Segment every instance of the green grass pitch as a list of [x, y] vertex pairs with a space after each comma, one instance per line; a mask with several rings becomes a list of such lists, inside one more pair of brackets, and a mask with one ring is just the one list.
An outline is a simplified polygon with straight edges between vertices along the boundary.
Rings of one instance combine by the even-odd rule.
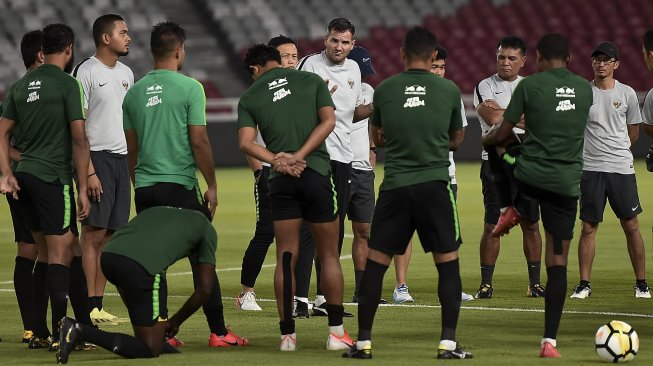
[[[254, 228], [253, 178], [249, 170], [219, 168], [217, 172], [219, 189], [219, 207], [214, 223], [219, 235], [217, 255], [218, 274], [223, 291], [226, 320], [236, 333], [249, 338], [251, 347], [240, 349], [212, 349], [207, 346], [208, 330], [201, 312], [193, 316], [182, 326], [179, 336], [187, 344], [179, 355], [165, 355], [153, 360], [127, 361], [104, 350], [72, 353], [70, 364], [108, 365], [128, 362], [140, 365], [214, 365], [227, 364], [312, 365], [355, 364], [362, 363], [406, 365], [448, 362], [435, 360], [441, 315], [436, 294], [437, 276], [431, 257], [416, 249], [409, 269], [408, 284], [416, 303], [411, 306], [389, 306], [379, 308], [374, 326], [373, 361], [342, 360], [340, 352], [325, 351], [327, 325], [325, 317], [297, 321], [298, 351], [290, 354], [278, 352], [278, 321], [272, 286], [274, 251], [272, 247], [258, 281], [256, 291], [264, 310], [260, 312], [241, 312], [235, 309], [233, 298], [239, 290], [241, 260]], [[633, 362], [644, 365], [653, 363], [653, 300], [635, 299], [633, 295], [634, 278], [620, 225], [608, 208], [605, 221], [600, 227], [597, 238], [597, 251], [592, 278], [593, 296], [585, 300], [567, 300], [558, 339], [562, 360], [542, 360], [538, 358], [539, 342], [543, 332], [543, 299], [526, 298], [527, 270], [523, 255], [519, 228], [503, 240], [494, 280], [495, 296], [492, 300], [479, 300], [463, 303], [458, 330], [458, 341], [474, 354], [475, 359], [453, 363], [488, 365], [518, 365], [531, 364], [590, 365], [600, 363], [593, 346], [594, 334], [600, 325], [614, 319], [626, 321], [638, 331], [641, 340], [640, 353]], [[12, 284], [15, 251], [10, 218], [6, 202], [2, 200], [0, 211], [0, 334], [0, 364], [38, 365], [55, 363], [54, 354], [41, 350], [28, 350], [20, 341], [22, 328]], [[459, 190], [458, 206], [464, 244], [461, 248], [461, 271], [464, 291], [474, 294], [480, 282], [478, 244], [482, 228], [483, 212], [478, 163], [460, 163], [457, 171]], [[641, 203], [645, 210], [639, 218], [651, 268], [651, 210], [653, 206], [653, 182], [641, 161], [636, 163]], [[187, 261], [182, 261], [168, 270], [169, 310], [174, 313], [192, 290], [192, 282]], [[570, 258], [568, 280], [569, 292], [579, 279], [576, 251], [580, 225], [577, 223]], [[127, 313], [113, 286], [108, 284], [105, 305], [110, 312], [126, 318]], [[353, 267], [347, 256], [342, 262], [346, 285], [345, 300], [352, 299]], [[389, 299], [394, 285], [394, 270], [391, 266], [384, 281], [384, 297]], [[345, 318], [345, 325], [354, 338], [357, 330], [356, 318]], [[103, 328], [131, 334], [131, 328], [125, 324]], [[342, 255], [350, 254], [351, 232], [349, 228]], [[377, 185], [381, 183], [382, 171], [381, 166], [377, 170]], [[346, 305], [347, 310], [356, 313], [356, 306]], [[544, 268], [541, 277], [546, 281]]]

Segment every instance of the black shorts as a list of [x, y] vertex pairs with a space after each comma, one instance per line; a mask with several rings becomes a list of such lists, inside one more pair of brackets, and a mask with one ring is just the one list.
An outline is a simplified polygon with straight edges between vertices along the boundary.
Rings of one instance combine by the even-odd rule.
[[270, 206], [269, 189], [269, 184], [270, 166], [263, 166], [259, 176], [255, 178], [254, 193], [256, 208], [256, 216], [257, 228], [259, 223], [267, 227], [267, 225], [272, 226], [271, 210]]
[[128, 310], [131, 323], [136, 326], [152, 326], [158, 321], [168, 319], [167, 304], [167, 283], [165, 273], [155, 275], [151, 275], [138, 263], [130, 258], [113, 253], [103, 252], [101, 256], [101, 268], [108, 281], [116, 286]]
[[352, 170], [352, 164], [339, 162], [331, 159], [330, 163], [331, 167], [332, 181], [335, 188], [337, 203], [337, 212], [341, 223], [344, 222], [347, 213], [351, 188]]
[[404, 254], [407, 246], [415, 231], [417, 230], [424, 252], [446, 253], [458, 250], [462, 242], [455, 200], [449, 182], [441, 181], [431, 181], [380, 192], [373, 218], [369, 242], [369, 247], [387, 254]]
[[335, 189], [331, 177], [324, 176], [307, 167], [298, 179], [287, 175], [278, 175], [269, 180], [270, 198], [270, 204], [272, 212], [272, 219], [276, 221], [302, 218], [308, 222], [317, 223], [322, 223], [334, 221], [338, 215]]
[[126, 224], [129, 220], [131, 201], [131, 185], [129, 173], [127, 154], [118, 154], [102, 151], [91, 151], [91, 158], [96, 174], [102, 185], [103, 192], [100, 197], [100, 202], [91, 201], [91, 210], [89, 216], [81, 223], [84, 225], [90, 225], [99, 228], [109, 229], [114, 231]]
[[603, 215], [607, 199], [613, 211], [618, 218], [623, 220], [627, 220], [637, 216], [642, 210], [637, 190], [637, 186], [635, 174], [624, 174], [600, 172], [588, 171], [583, 171], [581, 182], [580, 215], [580, 219], [585, 222], [598, 223], [603, 221]]
[[23, 243], [34, 244], [35, 242], [32, 235], [30, 230], [26, 223], [23, 219], [20, 212], [20, 205], [19, 201], [15, 200], [11, 195], [6, 195], [7, 200], [9, 207], [13, 225], [14, 233], [14, 241], [17, 243]]
[[491, 171], [490, 164], [487, 160], [481, 160], [480, 177], [482, 185], [483, 201], [485, 210], [484, 219], [484, 223], [495, 225], [498, 221], [501, 206], [499, 200], [498, 194], [494, 185]]
[[63, 235], [70, 231], [76, 236], [78, 235], [76, 219], [76, 205], [74, 191], [72, 185], [64, 185], [58, 180], [51, 182], [46, 182], [28, 173], [22, 172], [16, 172], [15, 176], [21, 189], [18, 194], [19, 209], [22, 219], [29, 230], [36, 232], [41, 232], [45, 235]]
[[[578, 198], [561, 195], [557, 193], [541, 189], [522, 182], [516, 179], [517, 186], [523, 199], [516, 202], [516, 208], [522, 214], [522, 218], [528, 221], [535, 222], [538, 220], [523, 214], [532, 211], [532, 205], [538, 205], [541, 212], [542, 222], [544, 229], [554, 236], [554, 239], [565, 240], [571, 240], [573, 237], [573, 231], [576, 218]], [[527, 202], [529, 207], [524, 208], [520, 207], [520, 202]]]
[[163, 182], [165, 183], [157, 183], [151, 186], [136, 188], [134, 194], [134, 200], [137, 214], [146, 209], [151, 207], [162, 206], [167, 206], [188, 209], [198, 211], [204, 214], [210, 221], [212, 220], [210, 212], [208, 208], [208, 203], [204, 199], [198, 186], [196, 186], [192, 189], [188, 189], [180, 184]]
[[375, 200], [374, 183], [375, 175], [373, 170], [364, 170], [352, 169], [349, 201], [347, 211], [347, 215], [351, 221], [363, 223], [369, 223], [371, 222], [374, 210]]

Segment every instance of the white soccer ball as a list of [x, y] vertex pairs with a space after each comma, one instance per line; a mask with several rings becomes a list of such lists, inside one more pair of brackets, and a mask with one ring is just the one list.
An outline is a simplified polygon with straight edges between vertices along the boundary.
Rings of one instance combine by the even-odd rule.
[[628, 362], [635, 358], [639, 348], [639, 339], [635, 330], [627, 323], [614, 320], [598, 328], [595, 338], [595, 345], [598, 356], [603, 360], [607, 362]]

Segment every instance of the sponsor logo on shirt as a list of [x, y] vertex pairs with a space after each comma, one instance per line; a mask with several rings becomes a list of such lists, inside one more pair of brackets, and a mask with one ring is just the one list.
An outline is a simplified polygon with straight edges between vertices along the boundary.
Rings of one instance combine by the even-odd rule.
[[[163, 87], [157, 84], [153, 84], [153, 85], [147, 87], [146, 90], [146, 94], [159, 94], [163, 92]], [[125, 83], [127, 82], [122, 82]]]
[[285, 78], [279, 78], [268, 83], [268, 86], [269, 90], [275, 89], [283, 86], [288, 84], [287, 79]]
[[38, 92], [35, 91], [30, 93], [26, 101], [28, 103], [35, 102], [33, 101], [39, 100], [39, 96]]
[[152, 107], [162, 103], [162, 99], [157, 95], [156, 95], [149, 98], [147, 104], [146, 102], [146, 107]]
[[614, 100], [612, 104], [614, 108], [615, 109], [619, 109], [622, 105], [623, 103], [619, 100]]
[[426, 87], [421, 86], [417, 85], [414, 85], [410, 86], [406, 86], [405, 89], [405, 94], [408, 95], [425, 95], [426, 93]]
[[575, 98], [575, 93], [574, 89], [566, 86], [562, 86], [564, 87], [556, 88], [556, 97], [563, 98]]
[[40, 89], [41, 85], [41, 81], [39, 80], [32, 80], [28, 85], [28, 90], [35, 90]]
[[406, 102], [403, 107], [406, 108], [412, 108], [421, 106], [425, 106], [425, 101], [419, 99], [421, 98], [417, 97], [411, 97], [406, 100]]
[[273, 102], [275, 102], [282, 99], [291, 94], [291, 91], [283, 88], [279, 90], [278, 90], [274, 93]]
[[572, 104], [570, 100], [561, 100], [556, 108], [556, 111], [565, 111], [574, 110], [575, 108], [575, 104]]

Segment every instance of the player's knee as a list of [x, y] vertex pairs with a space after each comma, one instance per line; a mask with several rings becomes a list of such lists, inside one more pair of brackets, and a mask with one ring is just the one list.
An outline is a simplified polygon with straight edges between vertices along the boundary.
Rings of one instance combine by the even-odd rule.
[[586, 236], [594, 235], [598, 229], [599, 223], [582, 222], [581, 229], [581, 235]]
[[621, 224], [624, 231], [627, 235], [633, 235], [638, 233], [639, 231], [639, 226], [638, 222], [637, 217], [633, 217], [633, 218], [625, 220], [621, 220]]

